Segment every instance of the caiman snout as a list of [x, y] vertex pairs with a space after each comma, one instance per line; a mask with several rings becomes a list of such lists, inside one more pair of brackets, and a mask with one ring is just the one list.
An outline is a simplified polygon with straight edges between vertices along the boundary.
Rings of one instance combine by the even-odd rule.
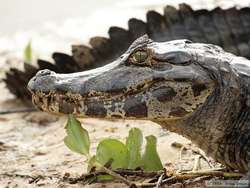
[[28, 88], [31, 92], [38, 91], [45, 93], [49, 93], [50, 91], [54, 90], [55, 83], [56, 79], [55, 74], [56, 76], [56, 73], [47, 69], [46, 69], [38, 72], [37, 73], [29, 82], [28, 84]]

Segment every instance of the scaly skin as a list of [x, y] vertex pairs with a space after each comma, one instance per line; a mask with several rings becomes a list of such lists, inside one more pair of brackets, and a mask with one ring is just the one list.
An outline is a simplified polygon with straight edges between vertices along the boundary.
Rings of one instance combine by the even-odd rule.
[[225, 52], [219, 47], [214, 45], [198, 43], [193, 43], [187, 40], [178, 40], [160, 43], [150, 40], [146, 35], [135, 41], [124, 54], [114, 61], [107, 65], [93, 70], [70, 74], [60, 74], [47, 70], [43, 70], [30, 80], [28, 87], [32, 94], [34, 104], [42, 110], [52, 113], [61, 113], [65, 114], [72, 113], [82, 117], [102, 118], [145, 119], [159, 123], [162, 127], [182, 135], [190, 139], [211, 156], [226, 166], [243, 172], [250, 169], [250, 86], [250, 65], [248, 60]]

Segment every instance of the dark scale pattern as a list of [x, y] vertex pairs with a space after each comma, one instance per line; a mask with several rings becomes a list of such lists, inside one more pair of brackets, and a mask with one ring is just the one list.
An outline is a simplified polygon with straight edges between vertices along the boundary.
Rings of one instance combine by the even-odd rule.
[[203, 32], [205, 36], [205, 37], [209, 43], [215, 44], [221, 46], [222, 46], [222, 43], [221, 38], [214, 23], [212, 19], [211, 12], [207, 10], [203, 9], [194, 12], [194, 17], [196, 17], [201, 29]]
[[172, 36], [172, 40], [177, 39], [185, 39], [189, 38], [188, 34], [184, 26], [183, 19], [182, 19], [180, 14], [178, 10], [174, 7], [170, 6], [166, 6], [164, 9], [164, 17], [166, 21], [170, 28]]
[[217, 29], [217, 30], [220, 35], [222, 42], [222, 47], [227, 51], [235, 54], [239, 54], [239, 52], [233, 40], [233, 36], [229, 27], [225, 19], [224, 11], [220, 8], [217, 8], [213, 10], [212, 13], [213, 20]]
[[95, 101], [94, 103], [94, 101], [90, 102], [86, 101], [86, 104], [85, 104], [87, 107], [86, 115], [88, 116], [89, 115], [93, 115], [93, 114], [97, 116], [98, 117], [105, 117], [106, 113], [107, 115], [107, 111], [104, 107], [104, 103], [102, 102]]
[[129, 101], [124, 104], [125, 116], [128, 117], [138, 117], [138, 118], [142, 117], [146, 117], [147, 115], [147, 106], [145, 102], [142, 102], [142, 101], [141, 97], [135, 97], [131, 100], [127, 100]]
[[[245, 39], [249, 39], [250, 37], [250, 8], [248, 7], [245, 8], [243, 8], [239, 10], [239, 14], [241, 22], [243, 27], [242, 29], [244, 29], [245, 33], [244, 32], [242, 38]], [[249, 45], [249, 40], [245, 41], [248, 42]], [[248, 56], [249, 58], [249, 55]]]
[[194, 42], [201, 42], [205, 43], [207, 42], [206, 38], [197, 21], [194, 17], [194, 15], [193, 11], [190, 6], [189, 6], [185, 4], [180, 4], [180, 10], [179, 10], [182, 17], [182, 19], [184, 22], [185, 27], [187, 32], [189, 36], [188, 39], [192, 40]]
[[239, 13], [236, 9], [235, 6], [234, 8], [228, 9], [224, 11], [225, 15], [226, 22], [227, 22], [230, 29], [231, 29], [232, 37], [231, 35], [233, 42], [234, 40], [234, 44], [236, 44], [239, 51], [239, 55], [242, 56], [249, 57], [250, 48], [249, 47], [248, 41], [244, 41], [244, 33], [246, 33], [245, 29], [243, 26], [242, 22], [241, 22]]
[[147, 18], [147, 33], [150, 33], [149, 37], [156, 41], [160, 42], [164, 41], [168, 41], [172, 39], [171, 34], [169, 27], [165, 21], [163, 16], [160, 14], [154, 11], [149, 11], [146, 16]]
[[177, 94], [177, 93], [174, 89], [170, 87], [163, 86], [154, 91], [152, 95], [159, 101], [162, 102], [172, 101], [172, 100]]
[[195, 97], [200, 95], [202, 91], [205, 91], [203, 90], [207, 89], [205, 85], [203, 84], [193, 84], [192, 87], [193, 92]]
[[[223, 138], [219, 140], [218, 145], [219, 146], [216, 154], [216, 158], [221, 162], [229, 167], [236, 169], [249, 169], [250, 155], [249, 151], [250, 145], [250, 129], [249, 131], [250, 123], [250, 109], [244, 105], [242, 106], [238, 114], [236, 112], [240, 105], [244, 104], [244, 101], [241, 101], [241, 104], [233, 103], [222, 111], [219, 121], [223, 122], [223, 125], [227, 127], [220, 127], [223, 129], [216, 129], [223, 132]], [[224, 99], [230, 99], [230, 94], [226, 93]]]
[[186, 115], [187, 114], [189, 113], [183, 108], [181, 107], [173, 107], [170, 111], [169, 115], [171, 116], [178, 117], [182, 117]]
[[128, 23], [128, 27], [130, 32], [132, 36], [133, 41], [140, 37], [141, 36], [147, 33], [146, 29], [147, 31], [146, 23], [141, 20], [134, 18], [133, 18], [129, 20]]
[[59, 109], [62, 110], [58, 112], [65, 112], [69, 114], [73, 113], [74, 111], [74, 107], [69, 101], [65, 101], [63, 98], [61, 101], [60, 99], [59, 105]]

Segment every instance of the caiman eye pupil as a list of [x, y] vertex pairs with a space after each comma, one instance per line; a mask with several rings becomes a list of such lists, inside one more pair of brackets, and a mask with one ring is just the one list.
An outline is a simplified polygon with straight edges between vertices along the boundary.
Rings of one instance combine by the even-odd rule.
[[147, 54], [145, 51], [137, 51], [134, 55], [134, 59], [135, 59], [137, 63], [141, 63], [145, 61], [146, 60], [148, 55]]

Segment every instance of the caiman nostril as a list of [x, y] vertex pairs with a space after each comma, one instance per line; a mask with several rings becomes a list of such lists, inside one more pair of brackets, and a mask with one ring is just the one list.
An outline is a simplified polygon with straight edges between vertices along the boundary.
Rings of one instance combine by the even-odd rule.
[[45, 70], [41, 70], [36, 73], [36, 76], [46, 76], [51, 75], [56, 73], [47, 69], [43, 69]]
[[47, 69], [43, 69], [45, 70], [38, 71], [34, 77], [30, 80], [27, 86], [28, 89], [33, 92], [37, 91], [41, 91], [45, 93], [50, 92], [48, 91], [54, 90], [55, 82], [56, 78], [55, 77], [56, 73]]

